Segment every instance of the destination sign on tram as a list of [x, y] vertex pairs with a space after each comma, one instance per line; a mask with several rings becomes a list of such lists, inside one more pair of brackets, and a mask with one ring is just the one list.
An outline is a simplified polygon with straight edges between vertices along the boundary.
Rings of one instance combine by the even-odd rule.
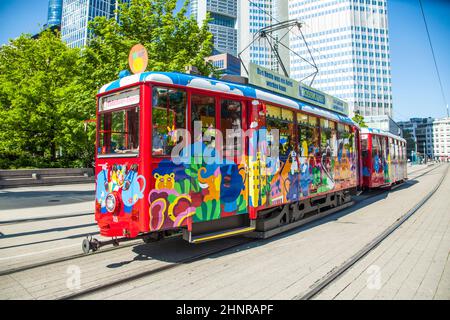
[[324, 108], [347, 115], [349, 114], [348, 105], [345, 101], [339, 99], [297, 81], [281, 75], [273, 71], [252, 63], [249, 63], [249, 83], [258, 87], [266, 89], [273, 92], [282, 94]]
[[125, 107], [135, 105], [140, 103], [140, 92], [137, 88], [133, 90], [127, 91], [121, 93], [105, 97], [101, 99], [100, 107], [99, 111], [106, 111]]

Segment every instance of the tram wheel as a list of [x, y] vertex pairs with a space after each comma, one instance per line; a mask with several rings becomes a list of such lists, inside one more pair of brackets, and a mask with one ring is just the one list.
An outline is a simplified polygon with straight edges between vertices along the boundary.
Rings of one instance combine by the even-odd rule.
[[85, 238], [82, 243], [82, 249], [85, 254], [89, 254], [91, 251], [94, 252], [98, 251], [98, 250], [100, 247], [100, 242], [96, 239], [89, 238]]
[[159, 233], [150, 234], [143, 236], [142, 239], [144, 243], [148, 244], [156, 242], [162, 239], [162, 237], [161, 233], [157, 232]]
[[91, 250], [90, 240], [86, 238], [82, 242], [82, 249], [85, 254], [89, 254]]

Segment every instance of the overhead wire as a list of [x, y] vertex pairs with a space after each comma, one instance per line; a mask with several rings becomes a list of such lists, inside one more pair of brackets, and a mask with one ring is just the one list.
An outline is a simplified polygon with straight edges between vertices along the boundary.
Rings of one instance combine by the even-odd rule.
[[427, 22], [423, 7], [423, 5], [421, 0], [419, 0], [419, 3], [422, 15], [424, 22], [427, 35], [432, 54], [433, 59], [438, 79], [443, 100], [446, 106], [447, 112], [447, 117], [449, 117], [449, 113], [448, 102], [447, 102], [442, 83], [439, 70], [437, 63], [435, 54], [431, 39]]

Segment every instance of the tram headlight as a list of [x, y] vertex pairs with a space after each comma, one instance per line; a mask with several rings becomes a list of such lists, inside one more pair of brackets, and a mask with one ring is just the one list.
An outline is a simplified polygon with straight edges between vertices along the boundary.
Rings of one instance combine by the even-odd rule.
[[113, 213], [115, 210], [118, 202], [115, 195], [113, 194], [108, 194], [105, 201], [107, 211], [111, 213]]

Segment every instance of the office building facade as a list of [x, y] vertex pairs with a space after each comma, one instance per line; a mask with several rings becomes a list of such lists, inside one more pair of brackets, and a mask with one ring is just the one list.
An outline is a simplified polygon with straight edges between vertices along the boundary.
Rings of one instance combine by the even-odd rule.
[[412, 118], [408, 121], [397, 122], [403, 132], [403, 135], [406, 140], [411, 140], [411, 143], [407, 144], [407, 152], [409, 157], [411, 156], [412, 152], [414, 152], [422, 156], [425, 155], [431, 160], [434, 156], [433, 126], [434, 118]]
[[209, 31], [213, 34], [213, 38], [215, 53], [228, 53], [235, 56], [237, 55], [237, 45], [238, 33], [237, 28], [238, 6], [238, 0], [192, 0], [190, 10], [191, 15], [196, 19], [199, 25], [202, 25], [205, 20], [208, 12], [212, 20], [209, 24]]
[[[313, 83], [314, 87], [348, 101], [352, 112], [358, 111], [362, 116], [374, 116], [387, 115], [393, 118], [391, 74], [389, 41], [387, 0], [289, 0], [289, 11], [290, 19], [296, 19], [304, 23], [302, 30], [304, 34], [319, 71]], [[295, 55], [291, 55], [291, 75], [295, 79], [309, 84], [313, 77], [314, 69]], [[308, 49], [299, 35], [291, 35], [291, 48], [303, 57], [310, 59]]]
[[433, 122], [432, 131], [433, 137], [432, 135], [433, 143], [433, 155], [435, 159], [444, 160], [450, 160], [450, 117], [445, 117], [447, 118], [435, 119]]
[[[246, 66], [251, 62], [279, 73], [283, 75], [283, 71], [271, 47], [265, 39], [258, 40], [249, 47], [248, 46], [257, 35], [259, 31], [263, 28], [288, 20], [289, 16], [288, 11], [288, 0], [241, 0], [239, 7], [239, 18], [238, 22], [239, 36], [239, 45], [238, 43], [239, 52], [243, 51], [241, 55], [241, 59]], [[277, 48], [284, 65], [290, 76], [290, 59], [289, 50], [285, 48], [289, 46], [289, 37], [288, 30], [281, 30], [271, 34], [277, 41], [272, 41], [273, 45]], [[246, 76], [244, 69], [242, 74]]]
[[387, 115], [382, 115], [378, 116], [365, 116], [364, 120], [367, 126], [371, 128], [375, 128], [386, 131], [398, 136], [403, 136], [402, 128], [391, 118]]
[[239, 59], [232, 55], [228, 53], [222, 53], [220, 54], [214, 55], [207, 58], [205, 59], [208, 61], [213, 64], [214, 67], [224, 75], [234, 75], [238, 76], [241, 75], [241, 64]]
[[62, 13], [61, 34], [62, 40], [66, 42], [71, 47], [83, 47], [87, 45], [90, 36], [88, 28], [88, 23], [98, 16], [104, 16], [108, 18], [114, 17], [114, 12], [118, 5], [119, 0], [64, 0]]
[[62, 16], [63, 0], [49, 0], [48, 9], [48, 17], [46, 27], [51, 27], [60, 26], [61, 24]]

